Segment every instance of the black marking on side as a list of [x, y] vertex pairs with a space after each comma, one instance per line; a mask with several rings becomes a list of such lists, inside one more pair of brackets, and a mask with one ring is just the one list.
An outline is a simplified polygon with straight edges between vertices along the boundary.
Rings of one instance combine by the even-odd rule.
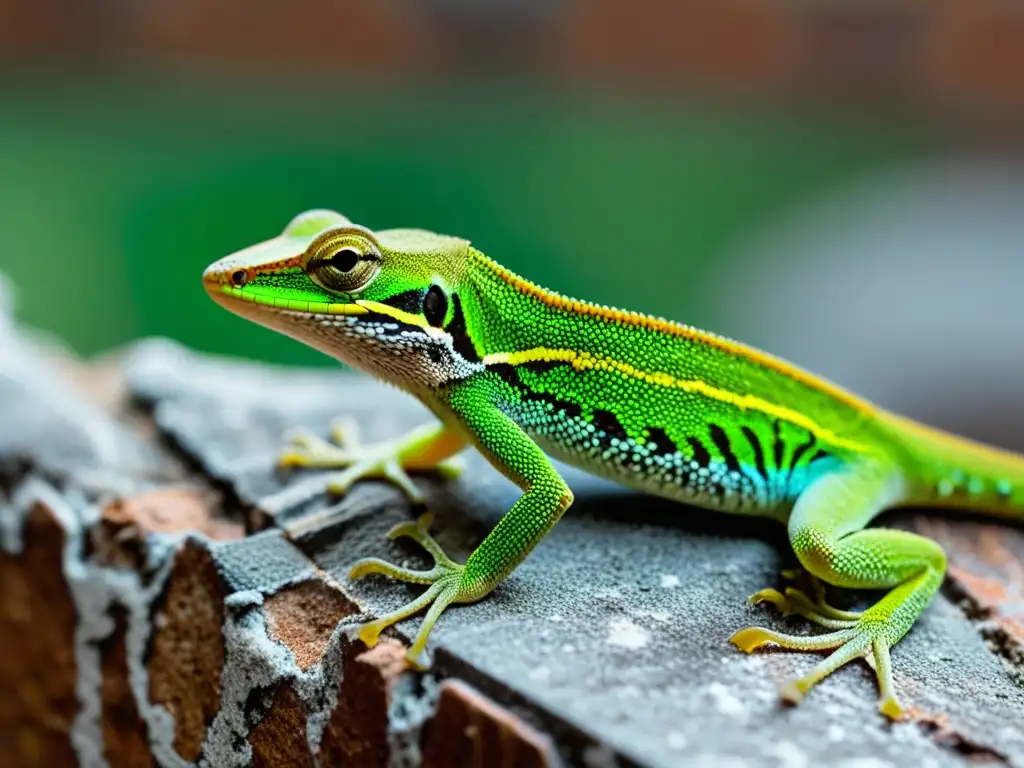
[[829, 453], [823, 449], [819, 448], [815, 453], [808, 461], [808, 465], [812, 464], [820, 460], [826, 459], [832, 457]]
[[422, 310], [423, 302], [425, 291], [420, 289], [413, 289], [394, 295], [381, 302], [394, 308], [413, 314], [419, 314]]
[[736, 472], [740, 472], [740, 464], [738, 459], [732, 449], [728, 436], [722, 427], [716, 424], [711, 424], [709, 427], [711, 438], [727, 466], [729, 470]]
[[515, 367], [507, 363], [493, 363], [487, 366], [487, 370], [495, 374], [511, 386], [520, 391], [523, 386], [516, 371]]
[[741, 431], [751, 446], [755, 459], [755, 465], [758, 472], [761, 476], [767, 480], [768, 476], [763, 447], [757, 434], [749, 426], [742, 426]]
[[783, 467], [783, 463], [785, 448], [785, 444], [782, 438], [780, 422], [777, 420], [773, 420], [773, 445], [774, 465], [775, 469], [781, 471]]
[[602, 430], [610, 437], [617, 438], [621, 440], [628, 439], [628, 435], [616, 415], [606, 410], [598, 409], [594, 409], [592, 417], [592, 423], [597, 429]]
[[647, 443], [648, 447], [652, 445], [656, 446], [656, 452], [660, 454], [668, 454], [676, 452], [678, 448], [676, 444], [662, 428], [654, 427], [646, 427], [647, 436]]
[[445, 329], [452, 338], [453, 348], [462, 358], [470, 362], [480, 362], [481, 358], [468, 332], [460, 298], [457, 293], [453, 293], [451, 297], [453, 308], [453, 317]]
[[702, 442], [695, 437], [689, 435], [686, 439], [693, 453], [692, 460], [697, 463], [700, 467], [709, 467], [711, 460], [711, 456]]
[[796, 469], [803, 455], [816, 445], [816, 437], [811, 433], [809, 441], [796, 448], [791, 458], [789, 467], [790, 471]]
[[525, 384], [521, 379], [517, 367], [507, 363], [495, 363], [487, 366], [487, 370], [497, 375], [519, 393], [523, 400], [539, 402], [551, 405], [555, 411], [562, 410], [568, 418], [579, 418], [582, 414], [582, 408], [575, 403], [562, 400], [549, 393], [536, 391]]

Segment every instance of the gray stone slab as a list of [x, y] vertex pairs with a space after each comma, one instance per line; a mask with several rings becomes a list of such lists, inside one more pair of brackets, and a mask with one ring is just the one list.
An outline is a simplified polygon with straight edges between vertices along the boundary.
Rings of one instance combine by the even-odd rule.
[[180, 480], [181, 468], [151, 442], [136, 434], [86, 397], [68, 378], [69, 369], [78, 364], [54, 339], [17, 328], [10, 317], [9, 289], [0, 284], [0, 455], [6, 463], [24, 462], [57, 482], [71, 484], [99, 495], [124, 494]]
[[[632, 493], [564, 468], [577, 503], [513, 576], [482, 603], [448, 610], [432, 634], [433, 674], [461, 676], [554, 735], [570, 762], [589, 765], [947, 766], [989, 759], [1024, 767], [1024, 692], [1005, 661], [990, 652], [972, 621], [941, 595], [893, 653], [898, 687], [916, 719], [891, 725], [877, 713], [874, 678], [864, 664], [850, 664], [813, 691], [798, 709], [779, 705], [778, 685], [808, 669], [818, 657], [784, 652], [745, 656], [726, 643], [732, 631], [752, 623], [798, 632], [814, 632], [801, 621], [780, 620], [768, 610], [745, 605], [746, 596], [763, 587], [780, 584], [779, 569], [793, 563], [781, 531], [766, 523], [710, 513]], [[415, 401], [375, 383], [345, 373], [290, 371], [204, 358], [164, 343], [140, 345], [126, 367], [130, 388], [152, 405], [160, 428], [187, 453], [261, 513], [264, 523], [281, 527], [322, 568], [343, 584], [349, 564], [369, 554], [421, 567], [428, 563], [413, 544], [385, 542], [384, 531], [413, 512], [397, 492], [379, 483], [363, 483], [341, 502], [313, 492], [288, 498], [289, 489], [309, 483], [310, 475], [281, 476], [272, 468], [283, 431], [304, 424], [326, 434], [329, 419], [343, 412], [357, 417], [367, 439], [389, 438], [430, 417]], [[517, 497], [516, 489], [476, 456], [470, 456], [465, 476], [446, 487], [427, 482], [429, 506], [437, 512], [436, 536], [456, 559], [466, 556]], [[345, 586], [371, 614], [395, 608], [417, 590], [373, 577]], [[415, 633], [419, 618], [398, 627], [408, 637]]]

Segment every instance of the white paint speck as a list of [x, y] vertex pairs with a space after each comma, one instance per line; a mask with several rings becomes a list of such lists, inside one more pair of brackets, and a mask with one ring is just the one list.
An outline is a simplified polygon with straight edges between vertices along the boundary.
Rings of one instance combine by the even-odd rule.
[[681, 583], [679, 577], [674, 574], [662, 574], [660, 578], [660, 585], [662, 588], [671, 589], [678, 588]]
[[743, 702], [734, 695], [727, 686], [718, 682], [713, 682], [707, 688], [707, 692], [714, 701], [715, 705], [720, 713], [727, 716], [738, 717], [745, 715], [747, 710]]
[[779, 765], [785, 768], [807, 768], [809, 765], [809, 761], [806, 755], [797, 745], [790, 741], [780, 741], [770, 747], [770, 751], [779, 759]]
[[628, 619], [616, 618], [610, 622], [608, 635], [606, 642], [610, 645], [636, 650], [643, 648], [648, 644], [649, 636], [647, 630]]
[[529, 679], [536, 681], [547, 681], [550, 677], [550, 669], [545, 666], [539, 666], [529, 671], [528, 675]]
[[666, 742], [669, 749], [680, 751], [685, 749], [688, 745], [688, 741], [686, 737], [683, 733], [676, 731], [669, 731], [666, 735]]

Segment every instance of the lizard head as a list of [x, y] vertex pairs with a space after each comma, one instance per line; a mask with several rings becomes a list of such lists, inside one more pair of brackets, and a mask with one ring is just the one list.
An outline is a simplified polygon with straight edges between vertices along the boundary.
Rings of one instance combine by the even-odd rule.
[[331, 210], [310, 210], [294, 218], [279, 236], [222, 258], [206, 269], [202, 280], [212, 299], [236, 314], [291, 337], [362, 370], [408, 388], [438, 386], [469, 374], [479, 364], [465, 335], [465, 322], [455, 288], [464, 270], [470, 248], [468, 241], [415, 229], [398, 229], [374, 232]]

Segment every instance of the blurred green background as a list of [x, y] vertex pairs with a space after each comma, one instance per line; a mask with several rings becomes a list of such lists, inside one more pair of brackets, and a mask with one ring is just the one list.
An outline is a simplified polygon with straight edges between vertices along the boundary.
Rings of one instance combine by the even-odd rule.
[[[558, 291], [728, 332], [846, 376], [828, 349], [843, 343], [856, 373], [864, 369], [871, 317], [913, 331], [913, 319], [891, 314], [909, 296], [941, 296], [940, 313], [988, 253], [990, 269], [1006, 276], [1013, 263], [1017, 198], [984, 173], [943, 181], [922, 180], [902, 199], [897, 174], [953, 158], [993, 153], [1020, 158], [1024, 93], [1024, 5], [993, 0], [948, 4], [808, 3], [795, 0], [516, 0], [248, 0], [183, 0], [173, 3], [81, 3], [64, 0], [0, 0], [0, 270], [15, 283], [19, 318], [55, 333], [87, 356], [146, 335], [166, 335], [200, 349], [284, 362], [327, 363], [321, 356], [216, 308], [199, 285], [203, 267], [226, 253], [274, 235], [303, 208], [331, 207], [372, 228], [415, 226], [465, 237], [507, 267]], [[830, 219], [813, 212], [869, 180], [891, 178], [869, 194], [896, 218], [932, 211], [900, 240], [850, 200]], [[957, 232], [978, 231], [982, 237], [928, 239], [950, 213], [931, 194], [953, 184], [979, 215]], [[791, 248], [756, 242], [776, 227], [810, 234]], [[931, 268], [941, 249], [958, 268], [946, 274]], [[1010, 212], [994, 223], [983, 218], [995, 206]], [[1006, 323], [1006, 318], [981, 318], [979, 330]], [[929, 290], [916, 290], [924, 273], [936, 277]], [[882, 283], [896, 287], [893, 296], [871, 293]], [[979, 299], [972, 312], [981, 317], [991, 305]], [[865, 297], [838, 310], [847, 295]]]
[[935, 141], [925, 121], [865, 119], [766, 109], [684, 104], [673, 98], [564, 92], [521, 86], [369, 86], [323, 79], [315, 85], [296, 77], [258, 86], [248, 81], [132, 83], [95, 77], [77, 82], [8, 83], [0, 88], [0, 169], [0, 229], [4, 233], [0, 267], [17, 285], [18, 314], [25, 322], [54, 331], [82, 354], [91, 354], [145, 335], [166, 335], [198, 348], [284, 362], [325, 363], [323, 356], [228, 314], [208, 300], [198, 280], [203, 268], [221, 255], [276, 234], [297, 211], [329, 206], [372, 228], [416, 226], [470, 238], [477, 246], [519, 273], [563, 292], [712, 327], [721, 324], [713, 302], [705, 301], [709, 264], [727, 257], [735, 237], [860, 176], [929, 152]]

